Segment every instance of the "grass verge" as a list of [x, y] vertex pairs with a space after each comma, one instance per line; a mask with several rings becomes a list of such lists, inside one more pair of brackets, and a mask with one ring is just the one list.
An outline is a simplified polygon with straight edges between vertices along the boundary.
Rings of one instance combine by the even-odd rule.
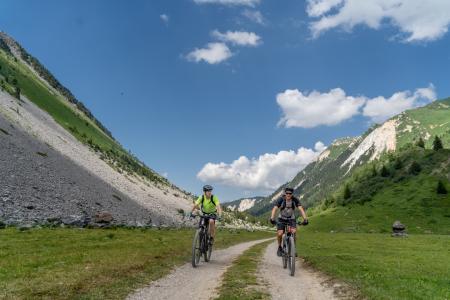
[[215, 300], [252, 299], [270, 299], [270, 295], [265, 291], [258, 280], [257, 275], [256, 277], [258, 264], [262, 257], [262, 253], [269, 243], [274, 241], [268, 241], [256, 245], [247, 250], [234, 261], [232, 266], [225, 273], [221, 287], [219, 289], [219, 297]]
[[440, 235], [411, 235], [406, 238], [394, 238], [387, 234], [347, 233], [331, 233], [313, 232], [308, 230], [301, 233], [298, 243], [299, 254], [318, 269], [350, 284], [358, 289], [363, 295], [370, 299], [450, 299], [450, 236]]
[[[194, 230], [112, 229], [105, 230], [91, 229], [36, 229], [20, 232], [13, 228], [0, 230], [0, 299], [33, 299], [37, 298], [52, 299], [122, 299], [133, 290], [167, 274], [174, 267], [189, 261], [191, 253], [191, 244]], [[223, 230], [218, 233], [215, 246], [219, 248], [224, 248], [241, 242], [269, 237], [274, 234], [265, 232], [249, 232], [245, 231], [231, 232]]]

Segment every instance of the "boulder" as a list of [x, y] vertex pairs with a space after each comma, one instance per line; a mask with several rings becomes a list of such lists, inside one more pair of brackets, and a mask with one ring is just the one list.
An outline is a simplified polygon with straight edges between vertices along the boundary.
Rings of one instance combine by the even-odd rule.
[[393, 237], [402, 237], [407, 236], [406, 230], [406, 226], [399, 221], [397, 219], [392, 226], [393, 233], [392, 234]]
[[106, 211], [101, 211], [103, 212], [97, 212], [95, 215], [95, 223], [110, 223], [113, 221], [113, 217], [111, 213]]
[[87, 226], [89, 222], [89, 218], [88, 218], [84, 215], [69, 215], [71, 216], [66, 216], [62, 218], [61, 219], [62, 224], [70, 226], [79, 227], [83, 227]]

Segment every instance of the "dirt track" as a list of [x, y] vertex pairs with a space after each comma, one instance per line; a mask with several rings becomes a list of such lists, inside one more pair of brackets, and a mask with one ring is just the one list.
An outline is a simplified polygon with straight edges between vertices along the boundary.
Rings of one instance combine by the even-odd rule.
[[[216, 288], [220, 286], [222, 276], [226, 270], [239, 255], [252, 246], [271, 239], [266, 239], [239, 244], [226, 249], [213, 252], [212, 262], [208, 263], [202, 263], [198, 268], [193, 269], [190, 263], [181, 266], [165, 277], [158, 280], [128, 296], [129, 300], [142, 299], [184, 299], [211, 299], [217, 296]], [[276, 256], [277, 245], [275, 241], [269, 245], [265, 251], [259, 267], [259, 276], [274, 299], [322, 300], [329, 299], [347, 299], [352, 298], [346, 291], [345, 286], [334, 282], [325, 276], [305, 265], [301, 259], [297, 260], [295, 277], [290, 276], [287, 270], [281, 267], [281, 258]]]
[[140, 290], [126, 298], [128, 299], [150, 299], [154, 300], [159, 299], [183, 300], [188, 299], [203, 299], [207, 300], [216, 295], [215, 289], [220, 285], [222, 275], [231, 264], [233, 260], [253, 245], [266, 241], [271, 239], [266, 239], [249, 242], [239, 244], [226, 249], [213, 252], [210, 263], [202, 263], [198, 268], [194, 269], [190, 263], [188, 263], [176, 269], [169, 275], [154, 282], [149, 286]]

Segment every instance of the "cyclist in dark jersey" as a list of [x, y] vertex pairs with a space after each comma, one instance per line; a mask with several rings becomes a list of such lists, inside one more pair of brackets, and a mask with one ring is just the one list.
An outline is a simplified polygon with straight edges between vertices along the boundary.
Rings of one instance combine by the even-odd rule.
[[[277, 224], [277, 232], [278, 246], [277, 255], [280, 256], [282, 255], [282, 249], [281, 244], [284, 231], [284, 224], [288, 222], [293, 229], [295, 235], [296, 229], [295, 209], [298, 208], [303, 219], [302, 225], [308, 225], [308, 219], [299, 199], [293, 196], [293, 188], [285, 188], [284, 195], [277, 200], [275, 205], [272, 210], [270, 221], [273, 224]], [[275, 215], [278, 209], [280, 209], [280, 213], [279, 215], [278, 222], [275, 221]], [[294, 235], [294, 240], [296, 236]]]

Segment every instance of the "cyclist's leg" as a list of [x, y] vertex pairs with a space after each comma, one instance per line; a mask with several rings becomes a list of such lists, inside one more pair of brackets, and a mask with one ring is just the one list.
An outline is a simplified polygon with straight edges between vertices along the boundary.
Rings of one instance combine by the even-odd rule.
[[209, 219], [209, 228], [210, 238], [211, 236], [214, 240], [215, 234], [215, 220], [213, 219]]
[[282, 238], [284, 231], [284, 225], [282, 223], [278, 222], [277, 225], [277, 236], [278, 244], [279, 248], [281, 246]]

